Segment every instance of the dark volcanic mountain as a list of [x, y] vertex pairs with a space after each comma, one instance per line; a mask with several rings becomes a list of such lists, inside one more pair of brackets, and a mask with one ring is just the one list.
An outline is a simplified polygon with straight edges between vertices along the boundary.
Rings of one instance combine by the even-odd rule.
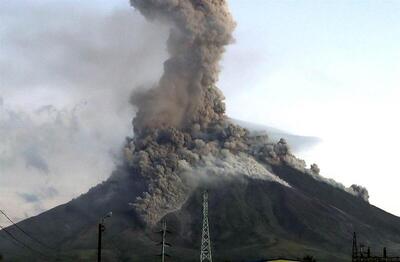
[[[252, 261], [266, 257], [280, 256], [299, 257], [310, 253], [321, 261], [350, 261], [352, 234], [356, 230], [364, 242], [372, 247], [387, 246], [390, 251], [400, 253], [400, 219], [375, 207], [355, 196], [286, 165], [274, 166], [274, 173], [289, 183], [291, 187], [284, 186], [279, 183], [245, 177], [215, 180], [211, 183], [205, 183], [191, 193], [190, 197], [181, 209], [167, 215], [168, 226], [172, 233], [167, 240], [174, 245], [169, 250], [173, 261], [198, 261], [201, 229], [202, 205], [201, 193], [204, 188], [209, 189], [210, 226], [215, 261]], [[159, 236], [153, 232], [158, 228], [147, 229], [135, 211], [128, 203], [143, 191], [143, 182], [140, 176], [136, 176], [130, 171], [120, 167], [109, 180], [93, 188], [87, 193], [65, 204], [19, 223], [18, 225], [55, 249], [47, 249], [28, 239], [14, 226], [7, 228], [10, 232], [26, 243], [50, 257], [44, 257], [35, 252], [14, 245], [2, 231], [0, 241], [0, 249], [7, 261], [95, 261], [97, 238], [97, 224], [100, 218], [112, 209], [114, 216], [106, 221], [106, 230], [103, 243], [104, 249], [104, 261], [155, 261], [160, 248], [156, 246]]]
[[[209, 214], [214, 261], [252, 261], [275, 256], [301, 257], [309, 253], [322, 261], [348, 261], [350, 257], [352, 232], [357, 231], [364, 241], [374, 247], [386, 246], [392, 251], [400, 251], [400, 219], [369, 204], [367, 189], [354, 185], [348, 188], [320, 176], [318, 167], [314, 164], [307, 168], [305, 162], [294, 157], [285, 139], [276, 140], [264, 134], [254, 134], [229, 120], [225, 113], [224, 95], [216, 86], [220, 69], [219, 62], [227, 45], [232, 43], [235, 23], [229, 11], [226, 0], [130, 0], [132, 6], [151, 21], [158, 20], [171, 26], [167, 47], [169, 57], [164, 64], [164, 72], [158, 82], [131, 95], [131, 103], [137, 110], [133, 121], [134, 137], [127, 138], [123, 151], [122, 163], [108, 180], [76, 199], [0, 232], [0, 251], [8, 261], [95, 261], [97, 245], [97, 223], [108, 211], [113, 211], [114, 216], [106, 221], [107, 228], [103, 241], [104, 261], [155, 261], [159, 251], [157, 229], [161, 220], [166, 219], [172, 234], [167, 241], [174, 245], [169, 250], [173, 261], [198, 261], [202, 215], [202, 193], [205, 188], [209, 190]], [[24, 247], [10, 241], [11, 235], [24, 242]], [[35, 241], [26, 238], [20, 229], [35, 237]], [[46, 243], [44, 248], [39, 242]]]

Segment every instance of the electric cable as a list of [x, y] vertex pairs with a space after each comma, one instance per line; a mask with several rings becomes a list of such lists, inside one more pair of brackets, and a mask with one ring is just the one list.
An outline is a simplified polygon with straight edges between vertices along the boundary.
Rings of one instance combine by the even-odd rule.
[[48, 249], [58, 252], [59, 251], [54, 248], [50, 247], [46, 244], [41, 241], [27, 232], [23, 229], [17, 224], [2, 210], [0, 210], [0, 214], [1, 212], [12, 224], [13, 225], [24, 234], [30, 238], [32, 240], [36, 242], [42, 246]]
[[34, 249], [28, 245], [21, 241], [17, 238], [10, 232], [4, 227], [1, 225], [0, 224], [0, 229], [3, 231], [9, 236], [17, 243], [22, 247], [27, 249], [34, 253], [36, 253], [43, 257], [50, 259], [51, 257], [43, 253], [42, 252], [35, 249]]

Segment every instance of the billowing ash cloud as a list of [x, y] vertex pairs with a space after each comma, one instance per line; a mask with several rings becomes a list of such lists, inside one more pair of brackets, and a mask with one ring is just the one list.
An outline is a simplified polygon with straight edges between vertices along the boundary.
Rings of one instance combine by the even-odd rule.
[[224, 51], [224, 47], [232, 41], [232, 34], [235, 24], [228, 10], [226, 0], [205, 0], [201, 1], [193, 0], [184, 1], [168, 0], [131, 0], [131, 4], [143, 14], [147, 19], [165, 21], [172, 25], [168, 41], [168, 50], [170, 57], [164, 64], [164, 73], [158, 84], [149, 91], [140, 93], [135, 93], [131, 102], [139, 108], [134, 124], [135, 131], [138, 132], [147, 127], [160, 127], [165, 126], [180, 127], [192, 122], [206, 123], [220, 119], [225, 111], [221, 95], [212, 89], [218, 78], [219, 68], [219, 61]]
[[154, 225], [166, 214], [180, 208], [194, 187], [204, 179], [242, 177], [246, 176], [255, 179], [261, 179], [289, 187], [288, 183], [271, 172], [271, 166], [285, 164], [314, 175], [319, 171], [315, 164], [311, 170], [305, 169], [305, 162], [294, 157], [285, 139], [273, 142], [265, 135], [250, 135], [249, 131], [233, 123], [226, 117], [222, 94], [215, 85], [219, 71], [219, 61], [224, 51], [224, 47], [232, 41], [232, 32], [235, 26], [225, 0], [181, 0], [131, 0], [131, 4], [150, 20], [159, 20], [169, 23], [171, 27], [169, 39], [167, 43], [170, 57], [164, 64], [164, 73], [156, 86], [144, 91], [133, 93], [132, 102], [139, 110], [133, 121], [135, 136], [128, 139], [124, 150], [125, 162], [131, 171], [143, 177], [147, 186], [146, 191], [131, 204], [147, 225]]
[[369, 194], [367, 188], [364, 187], [359, 185], [354, 184], [350, 186], [349, 190], [352, 190], [354, 195], [358, 196], [359, 197], [365, 201], [368, 202], [369, 200]]

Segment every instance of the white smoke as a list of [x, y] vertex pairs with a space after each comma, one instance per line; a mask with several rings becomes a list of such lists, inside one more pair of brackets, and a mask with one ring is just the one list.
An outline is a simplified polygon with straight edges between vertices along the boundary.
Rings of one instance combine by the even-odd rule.
[[[0, 137], [2, 137], [0, 144], [0, 179], [1, 183], [0, 192], [0, 207], [5, 208], [11, 208], [16, 204], [19, 208], [10, 212], [19, 219], [41, 212], [70, 199], [85, 191], [95, 184], [107, 178], [113, 168], [123, 142], [108, 132], [98, 132], [93, 129], [92, 122], [84, 117], [88, 110], [84, 105], [72, 108], [58, 109], [52, 106], [46, 106], [34, 111], [20, 111], [7, 107], [6, 102], [0, 109]], [[124, 135], [121, 131], [117, 135]]]
[[[131, 119], [135, 112], [129, 102], [129, 94], [134, 87], [142, 83], [152, 82], [159, 78], [162, 73], [162, 62], [166, 59], [167, 53], [163, 44], [168, 37], [168, 28], [160, 24], [149, 24], [137, 13], [132, 13], [127, 2], [127, 10], [104, 11], [97, 7], [96, 0], [91, 5], [73, 4], [63, 1], [43, 3], [38, 1], [0, 1], [0, 19], [2, 24], [0, 30], [0, 137], [0, 207], [5, 208], [17, 220], [36, 214], [77, 196], [92, 186], [108, 177], [115, 166], [115, 162], [125, 137], [132, 134]], [[54, 190], [58, 194], [41, 194]]]
[[240, 152], [237, 154], [232, 154], [228, 149], [221, 150], [221, 156], [217, 157], [211, 155], [203, 156], [199, 162], [199, 167], [196, 167], [195, 170], [190, 170], [200, 174], [202, 173], [209, 177], [215, 176], [219, 178], [229, 178], [241, 176], [246, 176], [255, 179], [265, 180], [278, 183], [288, 187], [291, 187], [288, 183], [274, 174], [270, 171], [263, 165], [258, 162], [252, 157], [247, 154]]

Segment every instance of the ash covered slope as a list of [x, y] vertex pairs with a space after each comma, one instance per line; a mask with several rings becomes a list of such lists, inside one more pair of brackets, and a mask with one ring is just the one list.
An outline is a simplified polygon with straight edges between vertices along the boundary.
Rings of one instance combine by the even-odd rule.
[[[291, 188], [280, 183], [243, 176], [216, 179], [211, 182], [205, 182], [192, 192], [180, 210], [172, 212], [166, 215], [172, 234], [168, 239], [173, 245], [169, 253], [180, 261], [198, 261], [201, 227], [201, 195], [203, 187], [210, 190], [209, 213], [214, 255], [216, 260], [250, 261], [264, 257], [285, 255], [295, 257], [311, 253], [322, 261], [348, 261], [351, 248], [352, 231], [357, 231], [362, 239], [373, 247], [387, 246], [391, 252], [400, 253], [400, 219], [377, 208], [357, 197], [327, 183], [316, 180], [311, 176], [287, 165], [272, 166], [274, 173], [290, 183]], [[128, 204], [130, 200], [141, 194], [144, 189], [145, 182], [128, 167], [117, 170], [109, 180], [95, 187], [80, 197], [35, 217], [23, 221], [18, 225], [53, 247], [59, 248], [61, 252], [55, 252], [60, 261], [93, 261], [95, 257], [98, 218], [113, 209], [114, 216], [107, 221], [107, 230], [103, 241], [105, 261], [154, 261], [154, 256], [160, 251], [156, 245], [159, 236], [151, 232], [157, 229], [158, 225], [151, 229], [145, 226], [139, 214]], [[57, 261], [54, 259], [48, 260], [12, 244], [1, 231], [0, 248], [7, 261], [30, 261]], [[53, 253], [26, 239], [14, 226], [7, 229], [27, 243], [47, 254]]]

